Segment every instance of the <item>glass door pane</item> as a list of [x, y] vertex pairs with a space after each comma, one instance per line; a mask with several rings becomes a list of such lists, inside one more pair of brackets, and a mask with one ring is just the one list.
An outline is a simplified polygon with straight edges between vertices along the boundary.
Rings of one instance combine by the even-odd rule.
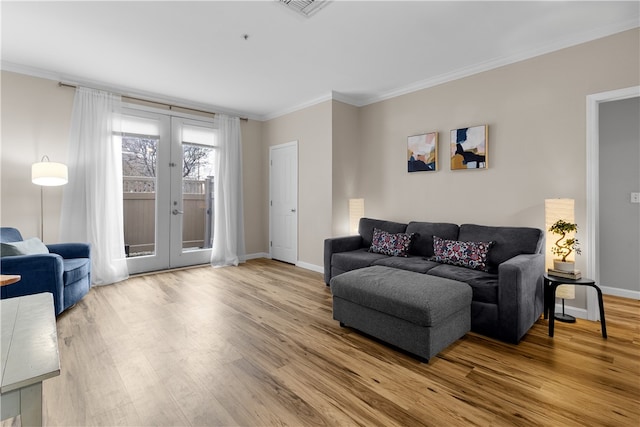
[[184, 211], [182, 226], [182, 250], [189, 250], [211, 248], [212, 238], [211, 215], [213, 211], [213, 161], [214, 147], [182, 142], [183, 162], [182, 195]]
[[155, 232], [156, 180], [157, 154], [159, 142], [159, 135], [147, 135], [126, 132], [122, 134], [123, 188], [124, 227], [125, 239], [125, 250], [127, 257], [135, 257], [155, 254]]
[[174, 141], [172, 147], [173, 163], [182, 165], [180, 169], [176, 167], [172, 168], [172, 228], [171, 266], [175, 267], [209, 262], [213, 233], [213, 199], [214, 165], [216, 153], [216, 133], [212, 123], [177, 118], [172, 119]]
[[168, 205], [168, 189], [162, 190], [168, 185], [169, 133], [169, 117], [156, 114], [137, 111], [123, 114], [122, 127], [123, 196], [123, 210], [125, 250], [130, 274], [167, 268], [169, 255], [168, 214], [158, 206]]

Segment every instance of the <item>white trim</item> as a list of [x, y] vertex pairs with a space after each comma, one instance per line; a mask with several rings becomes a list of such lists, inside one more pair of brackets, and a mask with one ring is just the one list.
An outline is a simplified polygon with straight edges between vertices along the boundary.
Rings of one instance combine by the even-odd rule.
[[182, 106], [240, 116], [259, 121], [266, 121], [307, 108], [326, 101], [334, 99], [357, 107], [361, 107], [392, 98], [436, 86], [445, 83], [522, 61], [615, 34], [636, 28], [640, 25], [638, 17], [633, 16], [624, 22], [584, 32], [578, 35], [537, 48], [519, 52], [513, 55], [498, 57], [471, 66], [458, 69], [451, 72], [413, 83], [388, 91], [362, 96], [355, 96], [334, 92], [320, 96], [290, 107], [270, 113], [257, 115], [239, 111], [229, 110], [219, 106], [197, 103], [183, 99], [162, 97], [154, 94], [137, 91], [125, 87], [107, 86], [103, 83], [84, 80], [80, 77], [58, 73], [4, 61], [0, 61], [0, 69], [42, 78], [67, 82], [117, 92], [127, 96], [148, 98], [162, 103], [181, 104]]
[[[295, 267], [301, 268], [320, 273], [324, 274], [324, 267], [301, 261], [295, 263]], [[258, 253], [248, 254], [241, 258], [242, 261], [246, 261], [254, 259], [262, 259], [260, 258], [268, 259], [272, 259], [269, 253], [260, 252]], [[566, 306], [565, 309], [566, 312]]]
[[[565, 308], [564, 313], [577, 318], [591, 320], [587, 318], [587, 310], [582, 308], [578, 308], [567, 305], [567, 301], [565, 299]], [[555, 313], [562, 313], [562, 307], [561, 303], [555, 305]], [[557, 318], [554, 322], [558, 322]]]
[[260, 120], [266, 121], [295, 112], [301, 110], [305, 109], [324, 102], [334, 99], [333, 93], [329, 93], [294, 106], [290, 107], [271, 113], [260, 116]]
[[630, 17], [627, 21], [606, 27], [588, 31], [538, 48], [522, 51], [515, 54], [495, 58], [467, 67], [462, 68], [437, 76], [386, 92], [358, 98], [352, 97], [352, 102], [344, 101], [360, 107], [424, 89], [501, 67], [519, 62], [580, 44], [595, 40], [638, 27], [639, 23], [638, 17]]
[[240, 257], [240, 260], [243, 262], [250, 260], [257, 259], [265, 258], [267, 259], [271, 259], [271, 258], [270, 254], [263, 252], [259, 252], [257, 253], [247, 254], [243, 256]]
[[494, 69], [526, 60], [566, 48], [595, 40], [638, 27], [639, 23], [637, 17], [630, 17], [626, 22], [592, 30], [539, 48], [522, 51], [512, 55], [495, 58], [421, 81], [415, 82], [389, 91], [360, 96], [353, 96], [333, 91], [331, 95], [327, 95], [313, 99], [295, 106], [262, 116], [262, 120], [268, 120], [312, 106], [331, 99], [337, 100], [357, 107], [361, 107], [446, 83]]
[[119, 94], [125, 97], [142, 98], [151, 102], [174, 105], [177, 107], [191, 108], [212, 113], [221, 113], [233, 116], [245, 117], [254, 120], [263, 120], [262, 116], [258, 116], [244, 112], [228, 109], [211, 104], [200, 103], [180, 98], [175, 98], [138, 90], [127, 87], [107, 84], [107, 83], [89, 80], [76, 76], [53, 72], [45, 70], [4, 61], [0, 61], [0, 69], [4, 71], [12, 72], [29, 76], [61, 82], [76, 86], [84, 86]]
[[324, 274], [324, 268], [320, 266], [300, 261], [299, 261], [294, 265], [297, 267], [303, 268], [309, 270], [320, 273]]
[[[599, 250], [599, 103], [631, 98], [640, 96], [640, 86], [634, 86], [615, 90], [593, 94], [586, 97], [586, 202], [586, 243], [585, 247], [587, 266], [587, 276], [595, 280], [597, 285], [600, 281]], [[590, 288], [586, 292], [587, 302], [587, 320], [599, 320], [599, 313], [596, 289]]]
[[612, 287], [600, 286], [600, 288], [603, 294], [637, 300], [640, 300], [640, 291], [636, 291]]

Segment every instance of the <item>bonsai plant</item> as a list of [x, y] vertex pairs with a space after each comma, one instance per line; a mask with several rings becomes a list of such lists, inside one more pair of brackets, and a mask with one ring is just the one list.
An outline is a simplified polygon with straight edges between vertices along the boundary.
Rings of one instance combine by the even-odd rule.
[[581, 254], [578, 240], [575, 238], [567, 238], [567, 234], [577, 231], [578, 227], [577, 224], [568, 222], [560, 219], [549, 228], [550, 232], [559, 236], [560, 236], [551, 249], [553, 254], [559, 257], [559, 259], [554, 260], [554, 269], [564, 271], [574, 271], [574, 262], [570, 261], [567, 261], [567, 257], [573, 252], [576, 254]]

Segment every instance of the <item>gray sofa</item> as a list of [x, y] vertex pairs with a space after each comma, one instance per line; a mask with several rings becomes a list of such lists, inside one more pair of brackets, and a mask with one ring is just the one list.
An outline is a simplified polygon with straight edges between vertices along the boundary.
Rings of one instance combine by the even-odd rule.
[[[542, 314], [544, 304], [543, 287], [544, 259], [543, 251], [544, 235], [541, 229], [525, 227], [500, 227], [469, 224], [458, 225], [449, 223], [411, 222], [407, 224], [367, 218], [361, 218], [359, 225], [359, 235], [326, 239], [324, 243], [324, 278], [327, 286], [333, 277], [348, 271], [378, 265], [451, 279], [467, 283], [472, 289], [471, 320], [471, 331], [512, 343], [518, 343]], [[488, 254], [488, 272], [432, 261], [434, 253], [433, 235], [443, 239], [467, 242], [494, 242]], [[391, 233], [415, 233], [407, 257], [391, 256], [369, 252], [375, 228]]]

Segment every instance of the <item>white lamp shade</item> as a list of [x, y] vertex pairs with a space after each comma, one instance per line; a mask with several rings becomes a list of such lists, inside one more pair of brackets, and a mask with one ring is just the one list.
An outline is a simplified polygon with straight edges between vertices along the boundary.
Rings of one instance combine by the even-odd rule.
[[[554, 223], [560, 219], [573, 223], [574, 221], [574, 207], [575, 203], [574, 199], [545, 199], [545, 227], [546, 253], [545, 260], [546, 268], [553, 268], [553, 259], [558, 258], [552, 254], [551, 249], [558, 237], [548, 230]], [[571, 285], [561, 285], [556, 290], [556, 298], [569, 299], [575, 299], [575, 286]], [[567, 261], [574, 261], [573, 256]]]
[[[553, 268], [553, 259], [558, 258], [550, 251], [558, 237], [549, 231], [549, 228], [560, 219], [572, 223], [574, 222], [574, 205], [575, 203], [573, 199], [545, 199], [545, 225], [546, 255], [545, 260], [546, 268]], [[574, 261], [574, 254], [570, 254], [572, 255], [566, 260], [570, 261]], [[567, 237], [573, 237], [574, 233], [570, 233]]]
[[45, 161], [32, 164], [32, 183], [42, 186], [58, 186], [66, 184], [68, 181], [68, 170], [66, 165], [59, 163]]
[[565, 299], [575, 299], [575, 286], [573, 285], [561, 285], [557, 287], [556, 292], [556, 298]]
[[350, 231], [349, 229], [351, 235], [358, 235], [359, 220], [364, 216], [364, 199], [360, 198], [355, 199], [349, 199], [349, 215]]

